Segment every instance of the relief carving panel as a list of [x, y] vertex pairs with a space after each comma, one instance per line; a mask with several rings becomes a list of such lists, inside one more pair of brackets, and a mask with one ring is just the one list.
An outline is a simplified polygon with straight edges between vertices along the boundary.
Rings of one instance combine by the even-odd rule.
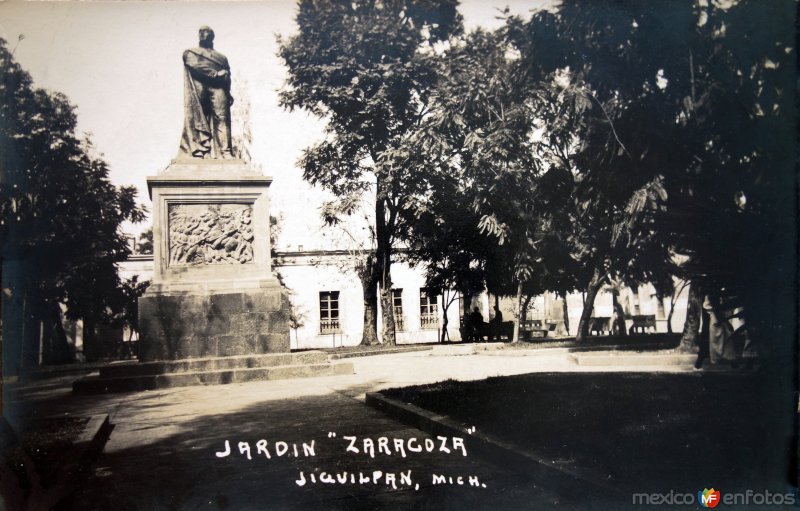
[[169, 206], [168, 221], [169, 265], [185, 265], [220, 264], [243, 264], [253, 261], [253, 252], [252, 205], [242, 204], [174, 204]]

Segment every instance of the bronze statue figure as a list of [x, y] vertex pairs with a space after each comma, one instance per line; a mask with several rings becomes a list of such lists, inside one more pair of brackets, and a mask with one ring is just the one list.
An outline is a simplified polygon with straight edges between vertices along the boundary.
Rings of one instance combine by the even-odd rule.
[[213, 48], [214, 32], [209, 26], [202, 26], [199, 30], [199, 47], [184, 51], [183, 58], [185, 74], [184, 93], [185, 98], [184, 113], [184, 125], [179, 154], [195, 158], [228, 159], [232, 158], [230, 107], [233, 102], [230, 90], [231, 86], [230, 69], [227, 58]]

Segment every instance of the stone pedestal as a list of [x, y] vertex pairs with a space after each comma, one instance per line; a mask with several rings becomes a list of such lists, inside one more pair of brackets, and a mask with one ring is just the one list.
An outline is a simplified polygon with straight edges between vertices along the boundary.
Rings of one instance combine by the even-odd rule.
[[240, 160], [191, 160], [175, 161], [160, 174], [147, 179], [153, 206], [154, 275], [151, 285], [139, 301], [140, 361], [169, 360], [261, 354], [289, 351], [288, 297], [271, 271], [269, 205], [268, 188], [272, 180], [256, 172]]

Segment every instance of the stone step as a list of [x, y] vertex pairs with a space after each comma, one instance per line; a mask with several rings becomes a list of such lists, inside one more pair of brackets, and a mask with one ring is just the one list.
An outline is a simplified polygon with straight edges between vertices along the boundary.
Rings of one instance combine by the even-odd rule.
[[193, 372], [207, 372], [211, 371], [297, 365], [318, 364], [327, 362], [328, 358], [326, 353], [319, 351], [310, 351], [299, 353], [286, 353], [205, 358], [176, 360], [171, 361], [137, 362], [110, 364], [100, 368], [100, 378], [111, 378], [141, 376]]
[[693, 354], [669, 353], [646, 353], [624, 352], [617, 351], [615, 352], [600, 352], [570, 353], [569, 358], [575, 363], [582, 366], [681, 366], [692, 367], [698, 356]]
[[483, 354], [503, 349], [506, 343], [498, 342], [487, 342], [483, 343], [444, 344], [433, 346], [431, 356], [445, 356]]
[[188, 386], [239, 383], [251, 381], [289, 379], [322, 376], [354, 374], [352, 363], [339, 363], [333, 364], [325, 362], [300, 365], [287, 365], [249, 368], [237, 368], [217, 370], [129, 376], [108, 378], [99, 376], [84, 378], [73, 383], [73, 394], [94, 394], [139, 391]]

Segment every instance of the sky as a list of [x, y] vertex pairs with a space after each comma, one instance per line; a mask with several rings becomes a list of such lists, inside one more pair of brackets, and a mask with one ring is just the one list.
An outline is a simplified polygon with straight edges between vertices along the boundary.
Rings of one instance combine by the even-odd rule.
[[[272, 214], [282, 219], [277, 249], [321, 248], [322, 227], [318, 209], [327, 194], [304, 183], [297, 165], [302, 150], [322, 138], [323, 122], [301, 111], [288, 112], [278, 105], [278, 93], [286, 79], [286, 70], [279, 58], [277, 36], [291, 36], [295, 31], [296, 2], [287, 0], [198, 2], [192, 1], [128, 1], [124, 2], [0, 0], [0, 36], [6, 40], [19, 64], [32, 75], [35, 86], [64, 93], [77, 108], [79, 131], [89, 133], [94, 145], [109, 164], [113, 183], [138, 187], [140, 201], [150, 209], [146, 178], [162, 171], [176, 155], [182, 128], [183, 91], [182, 50], [197, 46], [197, 29], [205, 23], [215, 29], [215, 48], [227, 56], [232, 69], [233, 93], [239, 102], [233, 108], [234, 133], [241, 124], [240, 108], [249, 103], [253, 161], [274, 181], [270, 189]], [[526, 14], [553, 0], [466, 0], [459, 6], [467, 29], [499, 27], [498, 10], [508, 6], [513, 14]], [[125, 228], [135, 234], [151, 226], [149, 222]]]

